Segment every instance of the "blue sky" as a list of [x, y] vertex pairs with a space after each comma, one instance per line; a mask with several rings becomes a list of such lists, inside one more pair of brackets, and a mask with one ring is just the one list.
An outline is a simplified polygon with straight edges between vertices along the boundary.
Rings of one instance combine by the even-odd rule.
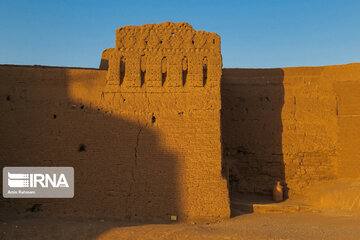
[[116, 28], [127, 25], [141, 25], [147, 23], [158, 23], [166, 21], [181, 22], [188, 22], [197, 30], [203, 30], [218, 33], [222, 38], [223, 67], [256, 68], [299, 66], [311, 66], [341, 64], [360, 61], [360, 0], [354, 0], [285, 0], [211, 1], [169, 1], [141, 0], [123, 1], [61, 0], [35, 1], [0, 0], [0, 64], [11, 64], [92, 67], [98, 67], [102, 50], [114, 46]]

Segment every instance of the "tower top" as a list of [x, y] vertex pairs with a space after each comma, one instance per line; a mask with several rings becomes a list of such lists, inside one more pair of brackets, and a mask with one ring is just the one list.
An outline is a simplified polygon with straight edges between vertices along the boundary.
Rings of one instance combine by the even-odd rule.
[[139, 26], [127, 26], [116, 29], [116, 39], [115, 48], [120, 48], [147, 49], [205, 49], [220, 52], [220, 36], [216, 34], [203, 31], [195, 31], [191, 25], [184, 22], [179, 23], [167, 22], [159, 24], [147, 24]]
[[159, 24], [147, 24], [139, 26], [127, 26], [116, 29], [115, 48], [105, 49], [102, 56], [102, 62], [108, 62], [108, 66], [107, 85], [111, 91], [119, 91], [125, 86], [129, 92], [129, 87], [136, 91], [149, 87], [156, 88], [161, 91], [175, 87], [219, 87], [220, 83], [222, 68], [222, 62], [220, 46], [220, 36], [216, 34], [203, 31], [196, 31], [189, 23], [179, 23], [166, 22]]

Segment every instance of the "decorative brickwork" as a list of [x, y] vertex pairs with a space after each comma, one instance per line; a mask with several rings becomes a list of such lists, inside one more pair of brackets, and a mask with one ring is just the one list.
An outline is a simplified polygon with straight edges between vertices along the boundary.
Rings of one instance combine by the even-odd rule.
[[137, 27], [133, 26], [128, 26], [117, 29], [116, 34], [116, 41], [115, 48], [107, 49], [103, 52], [103, 61], [109, 61], [108, 80], [107, 84], [114, 88], [112, 85], [129, 88], [144, 87], [196, 87], [219, 86], [222, 68], [222, 64], [220, 48], [220, 38], [217, 34], [200, 31], [195, 31], [188, 23], [175, 23], [168, 22], [160, 24], [148, 24]]

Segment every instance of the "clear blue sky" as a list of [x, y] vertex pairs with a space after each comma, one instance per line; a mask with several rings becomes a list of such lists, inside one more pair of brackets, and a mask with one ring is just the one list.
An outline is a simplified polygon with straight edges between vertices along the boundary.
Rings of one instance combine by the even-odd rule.
[[189, 22], [197, 30], [216, 32], [222, 37], [222, 50], [224, 67], [239, 67], [244, 68], [302, 66], [312, 66], [360, 62], [360, 0], [285, 0], [211, 1], [175, 1], [135, 0], [114, 1], [88, 0], [84, 1], [54, 0], [41, 1], [31, 0], [0, 0], [0, 64], [12, 64], [93, 67], [98, 67], [102, 50], [114, 46], [116, 28], [127, 25], [141, 25], [147, 23], [158, 23], [166, 21], [181, 22]]

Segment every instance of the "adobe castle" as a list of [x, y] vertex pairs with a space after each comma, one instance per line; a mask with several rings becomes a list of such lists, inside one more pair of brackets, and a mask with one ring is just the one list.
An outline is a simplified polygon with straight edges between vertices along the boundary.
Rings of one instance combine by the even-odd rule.
[[317, 208], [333, 207], [346, 210], [360, 210], [358, 183], [360, 167], [357, 145], [360, 141], [359, 119], [360, 64], [334, 66], [267, 69], [222, 69], [220, 38], [217, 34], [194, 30], [188, 23], [161, 23], [139, 26], [128, 26], [117, 29], [115, 47], [103, 51], [100, 69], [0, 65], [0, 107], [3, 114], [0, 119], [0, 166], [72, 166], [75, 170], [75, 195], [73, 199], [1, 199], [0, 207], [20, 213], [37, 212], [46, 215], [113, 217], [130, 220], [167, 219], [175, 215], [180, 220], [228, 218], [230, 214], [229, 194], [248, 193], [269, 194], [274, 184], [281, 181], [289, 198], [305, 197]]
[[[73, 138], [79, 140], [72, 147], [81, 144], [86, 146], [86, 151], [79, 152], [71, 150], [68, 156], [51, 154], [42, 159], [35, 151], [35, 162], [13, 156], [11, 162], [28, 161], [25, 165], [43, 165], [47, 159], [51, 165], [66, 165], [73, 166], [75, 170], [75, 199], [67, 200], [64, 209], [81, 214], [112, 216], [127, 219], [168, 219], [175, 215], [179, 220], [196, 219], [211, 219], [226, 218], [230, 216], [230, 207], [226, 180], [221, 173], [222, 162], [221, 149], [220, 114], [221, 105], [220, 94], [220, 83], [222, 68], [220, 45], [220, 38], [217, 34], [194, 30], [188, 23], [168, 23], [150, 24], [137, 27], [129, 26], [117, 29], [115, 47], [103, 51], [101, 68], [109, 68], [103, 71], [87, 70], [81, 73], [77, 70], [65, 69], [37, 69], [29, 74], [20, 74], [26, 78], [34, 80], [31, 85], [36, 86], [35, 81], [45, 81], [49, 78], [55, 78], [63, 87], [56, 94], [60, 108], [55, 111], [58, 132], [47, 124], [41, 126], [39, 131], [57, 138], [65, 132], [68, 125], [74, 132], [64, 136], [67, 140], [53, 149], [57, 152], [69, 145]], [[73, 108], [68, 108], [67, 105], [80, 105], [85, 112], [84, 118], [79, 124], [88, 126], [80, 134]], [[55, 200], [44, 204], [44, 211], [55, 211]], [[19, 72], [17, 68], [14, 72], [10, 69], [5, 72], [15, 79]], [[44, 146], [49, 144], [44, 138], [33, 140]], [[93, 206], [84, 209], [84, 203], [90, 201]], [[25, 203], [14, 198], [15, 206]], [[37, 113], [32, 112], [33, 118], [42, 118]], [[49, 94], [46, 90], [38, 96]], [[34, 198], [33, 202], [43, 202]], [[49, 104], [46, 108], [53, 109]]]

